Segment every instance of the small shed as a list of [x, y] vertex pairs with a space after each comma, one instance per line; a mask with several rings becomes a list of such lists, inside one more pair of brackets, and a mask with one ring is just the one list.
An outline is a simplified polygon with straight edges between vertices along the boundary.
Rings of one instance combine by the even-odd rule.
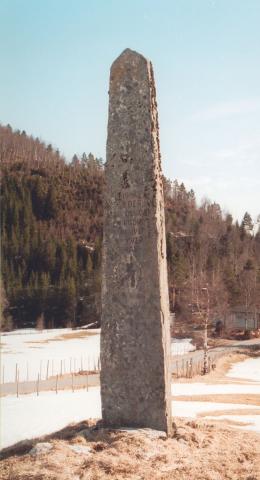
[[255, 330], [260, 328], [260, 309], [256, 308], [248, 307], [241, 305], [232, 308], [225, 318], [224, 325], [226, 330]]

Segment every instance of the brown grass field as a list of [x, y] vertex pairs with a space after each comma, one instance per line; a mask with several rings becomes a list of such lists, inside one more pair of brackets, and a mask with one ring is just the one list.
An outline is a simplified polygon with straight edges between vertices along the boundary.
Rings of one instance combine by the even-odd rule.
[[[229, 426], [201, 420], [195, 421], [186, 421], [179, 418], [174, 425], [174, 433], [171, 439], [162, 434], [148, 430], [107, 430], [96, 427], [94, 422], [82, 422], [76, 425], [67, 427], [60, 432], [41, 439], [50, 442], [52, 449], [47, 453], [39, 454], [35, 456], [28, 453], [32, 446], [37, 441], [24, 443], [14, 454], [10, 451], [6, 458], [1, 461], [1, 480], [42, 480], [46, 479], [67, 480], [73, 479], [92, 480], [175, 480], [260, 480], [260, 448], [259, 435], [234, 429]], [[75, 445], [89, 448], [89, 452], [77, 453], [70, 448]]]

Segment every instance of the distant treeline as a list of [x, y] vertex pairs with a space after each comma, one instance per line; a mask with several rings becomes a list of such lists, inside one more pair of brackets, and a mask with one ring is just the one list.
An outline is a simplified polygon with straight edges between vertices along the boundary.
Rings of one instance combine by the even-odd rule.
[[[2, 175], [1, 186], [1, 290], [3, 319], [2, 328], [16, 328], [31, 326], [51, 328], [71, 325], [76, 326], [95, 322], [100, 323], [100, 301], [103, 210], [102, 206], [103, 162], [91, 154], [74, 155], [70, 164], [51, 146], [7, 126], [0, 128], [0, 154]], [[250, 309], [260, 307], [260, 232], [253, 235], [253, 224], [250, 215], [246, 212], [242, 224], [234, 223], [231, 215], [223, 215], [219, 205], [206, 201], [198, 208], [193, 190], [187, 191], [184, 185], [164, 179], [170, 304], [178, 320], [185, 322], [200, 321], [209, 298], [211, 318], [221, 318], [234, 305], [244, 305]]]

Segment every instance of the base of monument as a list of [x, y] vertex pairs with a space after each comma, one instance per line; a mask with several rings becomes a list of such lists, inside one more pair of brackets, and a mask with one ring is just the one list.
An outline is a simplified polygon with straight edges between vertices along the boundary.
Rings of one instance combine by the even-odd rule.
[[167, 437], [167, 433], [164, 431], [151, 428], [147, 427], [127, 426], [121, 425], [115, 426], [106, 424], [103, 420], [98, 420], [95, 426], [90, 428], [93, 431], [98, 431], [101, 433], [102, 431], [107, 432], [117, 432], [117, 433], [121, 432], [135, 435], [136, 433], [145, 435], [151, 438], [164, 439], [168, 438]]
[[142, 434], [151, 438], [163, 439], [167, 439], [167, 434], [163, 431], [153, 429], [149, 428], [123, 427], [110, 427], [102, 426], [104, 427], [99, 427], [100, 429], [101, 430], [120, 433], [121, 432], [134, 435], [137, 434]]
[[[77, 424], [69, 425], [60, 431], [43, 437], [26, 441], [1, 452], [1, 479], [6, 480], [20, 478], [24, 480], [40, 478], [54, 478], [58, 480], [73, 478], [104, 480], [125, 480], [142, 479], [171, 480], [176, 478], [213, 480], [217, 478], [222, 480], [237, 479], [260, 479], [259, 462], [260, 447], [259, 442], [259, 434], [238, 429], [233, 426], [221, 424], [221, 421], [200, 419], [195, 420], [174, 418], [174, 433], [169, 439], [164, 432], [147, 428], [121, 428], [115, 429], [103, 427], [102, 422], [94, 420], [83, 421]], [[43, 454], [41, 448], [46, 441], [52, 447]], [[30, 454], [31, 449], [38, 444], [34, 452]]]

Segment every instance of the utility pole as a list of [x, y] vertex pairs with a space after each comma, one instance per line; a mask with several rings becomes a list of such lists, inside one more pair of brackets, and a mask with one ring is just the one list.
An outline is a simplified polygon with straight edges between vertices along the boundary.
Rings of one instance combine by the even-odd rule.
[[210, 300], [209, 295], [208, 286], [201, 289], [203, 290], [201, 291], [206, 292], [207, 296], [207, 302], [206, 313], [204, 319], [204, 352], [203, 371], [203, 375], [207, 374], [208, 372], [208, 330], [209, 316], [209, 312]]

